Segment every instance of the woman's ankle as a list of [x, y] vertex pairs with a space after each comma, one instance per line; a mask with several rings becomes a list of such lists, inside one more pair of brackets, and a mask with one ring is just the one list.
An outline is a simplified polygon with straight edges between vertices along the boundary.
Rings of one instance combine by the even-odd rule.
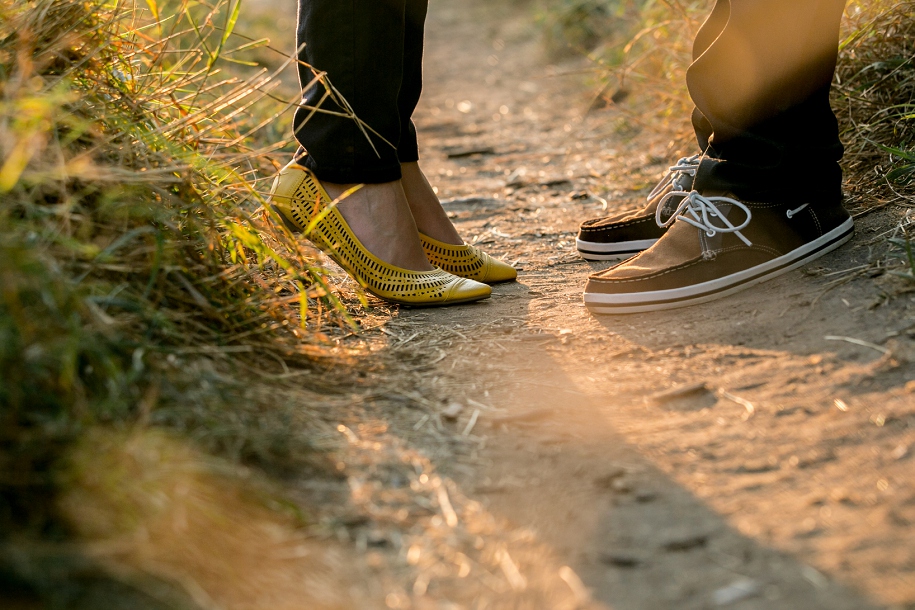
[[420, 232], [439, 241], [451, 244], [460, 245], [464, 243], [442, 206], [438, 197], [419, 166], [417, 162], [401, 163], [403, 188], [413, 216]]
[[358, 186], [355, 190], [339, 202], [337, 208], [363, 246], [379, 259], [392, 265], [414, 271], [428, 271], [433, 269], [425, 255], [401, 183], [397, 182], [359, 185], [349, 184], [322, 183], [330, 196], [336, 199]]

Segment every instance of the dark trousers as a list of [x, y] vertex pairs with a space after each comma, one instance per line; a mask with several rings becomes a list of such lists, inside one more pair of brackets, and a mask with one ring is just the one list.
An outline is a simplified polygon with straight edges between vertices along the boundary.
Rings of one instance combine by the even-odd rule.
[[829, 205], [841, 200], [842, 173], [838, 163], [844, 153], [835, 116], [830, 107], [829, 93], [837, 58], [840, 22], [846, 0], [719, 0], [698, 34], [693, 48], [693, 62], [687, 73], [687, 85], [696, 107], [692, 120], [699, 144], [708, 155], [726, 161], [715, 166], [714, 188], [729, 189], [743, 199], [763, 201], [776, 197], [783, 200]]
[[[295, 137], [305, 150], [299, 161], [313, 171], [319, 179], [334, 183], [380, 183], [398, 180], [401, 176], [400, 164], [418, 160], [416, 132], [411, 117], [421, 94], [423, 38], [428, 0], [299, 0], [297, 38], [299, 59], [312, 67], [299, 66], [299, 75], [304, 91], [302, 105], [296, 112], [294, 122]], [[326, 73], [326, 80], [312, 83], [321, 72]], [[340, 114], [356, 114], [360, 123]]]
[[[838, 163], [843, 154], [837, 122], [829, 104], [829, 91], [836, 64], [840, 22], [845, 0], [719, 0], [697, 36], [686, 82], [695, 105], [693, 123], [701, 150], [726, 162], [714, 166], [714, 188], [727, 189], [748, 200], [793, 199], [813, 204], [840, 201], [842, 175]], [[303, 87], [311, 83], [295, 116], [295, 136], [307, 152], [301, 161], [322, 180], [340, 183], [377, 183], [400, 179], [400, 163], [418, 160], [416, 133], [411, 118], [421, 91], [423, 30], [428, 0], [299, 0], [298, 41], [301, 59], [314, 69], [299, 66]], [[331, 89], [314, 81], [316, 73], [326, 72]], [[344, 99], [362, 123], [338, 115], [348, 113]]]

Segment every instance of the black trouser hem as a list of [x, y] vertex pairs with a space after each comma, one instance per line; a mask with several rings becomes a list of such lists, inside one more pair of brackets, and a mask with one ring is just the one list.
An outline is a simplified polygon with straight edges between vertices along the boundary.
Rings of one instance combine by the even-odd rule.
[[[418, 156], [415, 128], [411, 119], [422, 90], [422, 58], [424, 27], [428, 0], [299, 0], [299, 21], [297, 31], [300, 81], [304, 87], [322, 70], [346, 104], [335, 95], [325, 98], [327, 82], [318, 83], [303, 92], [302, 105], [295, 114], [294, 136], [309, 153], [303, 163], [321, 180], [340, 183], [380, 183], [401, 179], [400, 163], [416, 161]], [[351, 112], [361, 120], [362, 126], [351, 118], [334, 114]], [[332, 113], [311, 112], [315, 106]]]
[[400, 164], [371, 168], [354, 168], [324, 167], [317, 164], [312, 156], [306, 155], [298, 158], [298, 162], [310, 170], [320, 181], [338, 184], [378, 184], [398, 181], [403, 177]]

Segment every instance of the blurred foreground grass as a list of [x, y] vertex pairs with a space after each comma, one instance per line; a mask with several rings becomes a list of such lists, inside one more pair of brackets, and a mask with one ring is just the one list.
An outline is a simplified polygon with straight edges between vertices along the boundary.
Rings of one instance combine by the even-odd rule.
[[[276, 125], [287, 125], [290, 103], [277, 93], [279, 73], [293, 61], [270, 49], [268, 42], [237, 34], [240, 0], [224, 0], [211, 5], [181, 0], [138, 6], [122, 0], [0, 0], [0, 599], [16, 591], [64, 608], [81, 595], [66, 570], [47, 570], [48, 552], [32, 553], [42, 545], [69, 543], [81, 531], [71, 498], [87, 479], [73, 473], [93, 471], [85, 462], [99, 448], [97, 468], [105, 469], [102, 430], [117, 438], [143, 438], [149, 425], [189, 438], [208, 452], [278, 472], [320, 465], [311, 439], [290, 429], [291, 408], [276, 404], [270, 389], [292, 371], [315, 371], [313, 389], [333, 393], [333, 382], [320, 381], [323, 331], [350, 323], [312, 251], [270, 222], [262, 200], [277, 166], [268, 153], [291, 148], [278, 134]], [[128, 607], [145, 607], [120, 584], [108, 591]], [[116, 493], [126, 480], [115, 476], [98, 497]], [[260, 69], [257, 59], [270, 54], [275, 70]], [[112, 601], [94, 607], [122, 607]]]

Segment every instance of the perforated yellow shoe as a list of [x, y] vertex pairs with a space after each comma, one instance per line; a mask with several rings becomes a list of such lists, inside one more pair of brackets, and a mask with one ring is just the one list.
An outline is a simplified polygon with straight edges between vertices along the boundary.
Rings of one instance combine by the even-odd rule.
[[517, 279], [517, 270], [508, 264], [493, 258], [478, 248], [468, 245], [455, 245], [442, 242], [420, 233], [421, 242], [427, 257], [433, 265], [458, 276], [489, 284], [511, 281]]
[[380, 260], [366, 249], [352, 231], [340, 212], [328, 206], [333, 200], [309, 170], [293, 162], [282, 169], [274, 182], [269, 201], [290, 230], [306, 233], [307, 237], [349, 273], [366, 291], [391, 302], [415, 306], [431, 306], [463, 303], [485, 299], [491, 295], [490, 287], [482, 283], [459, 277], [440, 269], [426, 272], [403, 269]]

